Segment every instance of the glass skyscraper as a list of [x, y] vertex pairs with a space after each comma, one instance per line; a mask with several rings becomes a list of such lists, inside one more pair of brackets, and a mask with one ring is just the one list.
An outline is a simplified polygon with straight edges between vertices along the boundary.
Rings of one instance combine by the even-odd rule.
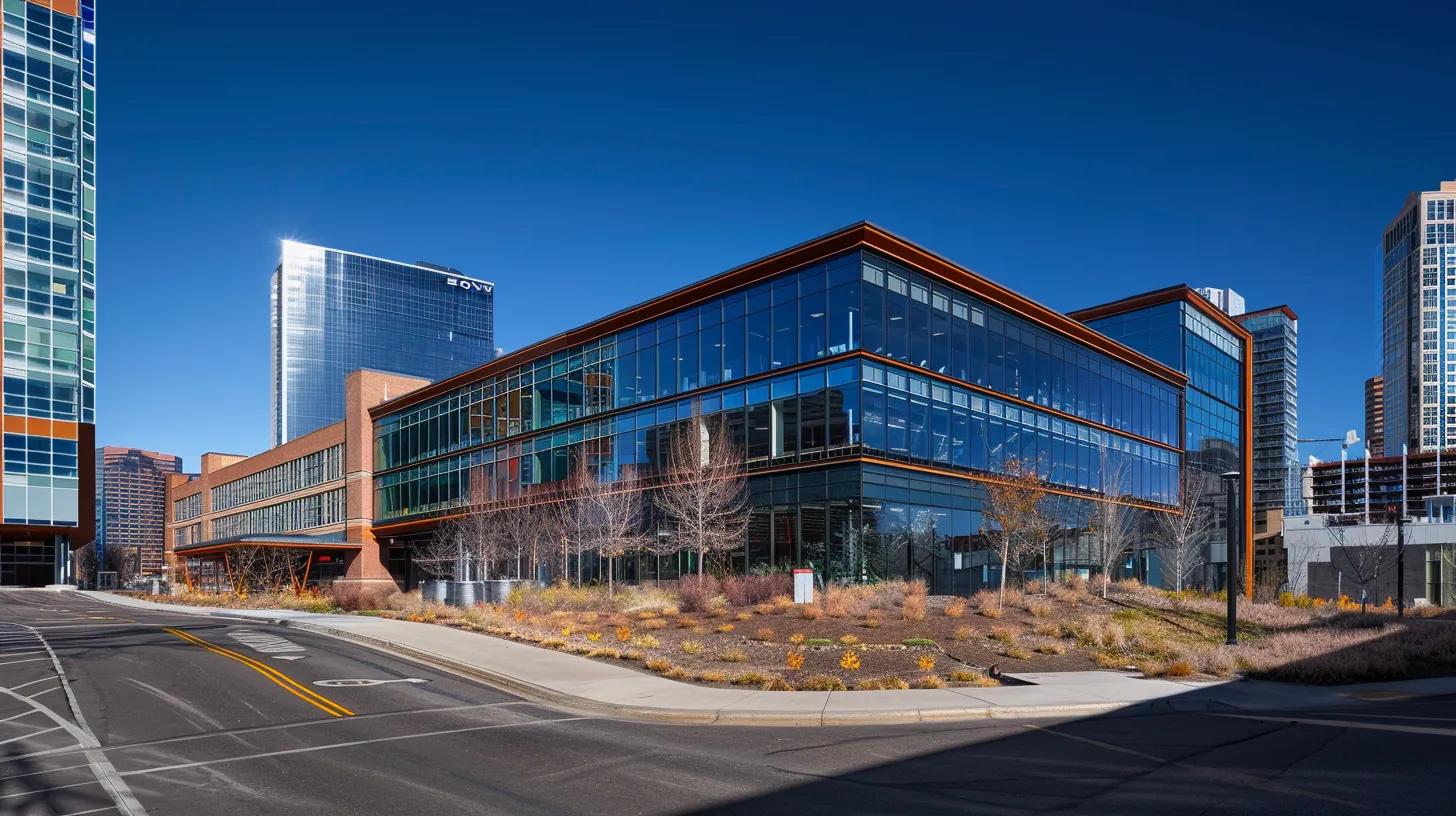
[[41, 584], [64, 580], [69, 574], [69, 551], [91, 542], [94, 536], [95, 282], [95, 45], [95, 0], [3, 0], [4, 230], [0, 243], [4, 257], [3, 490], [0, 501], [0, 584]]
[[359, 369], [374, 369], [437, 380], [488, 361], [493, 357], [493, 284], [448, 268], [422, 263], [410, 264], [286, 240], [282, 242], [282, 256], [271, 282], [272, 437], [275, 446], [344, 418], [343, 385], [346, 373]]
[[1456, 447], [1456, 181], [1442, 181], [1438, 190], [1412, 193], [1383, 234], [1382, 368], [1384, 409], [1384, 455], [1397, 456], [1405, 445], [1412, 452]]
[[[1184, 453], [1181, 432], [1187, 376], [1148, 356], [871, 225], [856, 225], [627, 309], [374, 408], [374, 532], [398, 581], [407, 582], [410, 545], [471, 500], [543, 497], [582, 460], [606, 479], [660, 473], [674, 429], [698, 411], [721, 419], [746, 456], [753, 513], [735, 568], [809, 563], [831, 580], [922, 577], [938, 592], [968, 592], [995, 582], [998, 568], [983, 526], [984, 487], [1011, 457], [1034, 464], [1049, 485], [1050, 507], [1064, 524], [1047, 567], [1063, 575], [1094, 570], [1086, 547], [1090, 508], [1109, 494], [1136, 508], [1145, 521], [1175, 505]], [[692, 566], [685, 556], [667, 560], [644, 556], [627, 559], [618, 575], [671, 577]], [[1103, 485], [1103, 451], [1125, 476], [1119, 485]], [[1117, 573], [1138, 569], [1132, 557]], [[1236, 386], [1221, 397], [1238, 402]]]
[[1234, 470], [1242, 474], [1236, 503], [1242, 517], [1231, 520], [1236, 540], [1243, 542], [1245, 580], [1252, 583], [1252, 481], [1249, 477], [1252, 457], [1248, 407], [1252, 385], [1246, 363], [1252, 355], [1252, 338], [1247, 330], [1203, 296], [1183, 285], [1070, 314], [1105, 334], [1187, 375], [1182, 444], [1188, 467], [1206, 478], [1205, 494], [1217, 523], [1209, 537], [1210, 578], [1222, 582], [1228, 558], [1227, 546], [1231, 523], [1226, 514], [1227, 495], [1219, 475]]
[[1253, 369], [1253, 442], [1254, 510], [1280, 508], [1288, 515], [1302, 515], [1303, 502], [1301, 493], [1297, 445], [1298, 431], [1298, 317], [1288, 306], [1279, 306], [1244, 313], [1235, 317], [1253, 336], [1254, 346]]

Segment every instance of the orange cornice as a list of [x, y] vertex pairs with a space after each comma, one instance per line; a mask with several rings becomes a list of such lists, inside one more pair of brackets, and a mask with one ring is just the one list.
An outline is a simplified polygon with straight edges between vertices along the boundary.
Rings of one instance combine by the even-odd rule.
[[1182, 300], [1187, 302], [1211, 319], [1240, 338], [1251, 337], [1247, 329], [1236, 320], [1225, 313], [1185, 283], [1125, 298], [1120, 300], [1068, 312], [1068, 317], [1081, 322], [1085, 322], [1108, 316], [1122, 314], [1153, 306]]
[[869, 248], [964, 290], [992, 304], [1181, 388], [1186, 382], [1185, 375], [1087, 327], [1082, 322], [1048, 308], [865, 221], [861, 222], [679, 289], [518, 350], [476, 368], [439, 381], [370, 408], [372, 418], [394, 413], [447, 393], [466, 384], [508, 371], [529, 361], [634, 326], [791, 270], [858, 248]]

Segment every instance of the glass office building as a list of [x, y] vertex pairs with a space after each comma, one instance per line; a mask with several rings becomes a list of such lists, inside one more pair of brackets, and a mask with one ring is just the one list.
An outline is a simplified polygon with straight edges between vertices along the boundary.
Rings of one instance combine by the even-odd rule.
[[[1125, 463], [1126, 482], [1108, 490], [1145, 514], [1166, 511], [1176, 500], [1182, 456], [1180, 433], [1185, 379], [1178, 371], [871, 225], [856, 225], [615, 314], [374, 408], [374, 537], [398, 550], [389, 557], [398, 580], [407, 581], [408, 547], [473, 497], [510, 498], [547, 490], [583, 459], [603, 477], [650, 476], [664, 464], [672, 428], [696, 411], [720, 416], [746, 455], [754, 516], [736, 566], [811, 564], [836, 581], [901, 576], [925, 578], [936, 591], [968, 592], [997, 578], [982, 536], [983, 486], [1010, 456], [1037, 463], [1065, 527], [1051, 568], [1086, 572], [1085, 536], [1090, 503], [1102, 494], [1101, 451]], [[680, 559], [628, 558], [628, 577], [671, 577], [691, 565]]]
[[4, 260], [3, 489], [0, 493], [0, 585], [34, 585], [62, 581], [69, 577], [70, 551], [94, 540], [95, 280], [95, 44], [95, 0], [3, 0], [4, 231], [0, 239]]
[[346, 373], [360, 369], [373, 369], [438, 380], [485, 362], [493, 357], [493, 284], [444, 267], [423, 263], [410, 264], [286, 240], [282, 242], [282, 256], [271, 282], [272, 435], [275, 446], [344, 418], [342, 385]]
[[1287, 305], [1244, 313], [1234, 318], [1253, 335], [1253, 472], [1254, 484], [1253, 501], [1255, 511], [1278, 508], [1288, 515], [1301, 515], [1303, 506], [1297, 449], [1298, 429], [1298, 321], [1297, 316]]
[[1181, 448], [1186, 452], [1187, 466], [1207, 477], [1205, 492], [1216, 520], [1209, 547], [1210, 581], [1222, 583], [1228, 559], [1227, 496], [1219, 474], [1234, 471], [1241, 473], [1234, 532], [1243, 547], [1246, 586], [1252, 586], [1252, 464], [1250, 413], [1252, 383], [1247, 362], [1252, 356], [1252, 336], [1244, 327], [1190, 287], [1178, 286], [1069, 314], [1097, 330], [1187, 375]]
[[1384, 456], [1399, 456], [1406, 447], [1410, 453], [1456, 447], [1456, 180], [1441, 182], [1438, 190], [1412, 193], [1383, 233], [1382, 314], [1382, 368], [1384, 411]]

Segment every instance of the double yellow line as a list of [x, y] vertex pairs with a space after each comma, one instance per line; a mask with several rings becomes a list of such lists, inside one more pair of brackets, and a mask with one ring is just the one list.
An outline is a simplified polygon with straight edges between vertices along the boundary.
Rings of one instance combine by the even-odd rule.
[[244, 664], [295, 696], [335, 717], [354, 716], [354, 712], [335, 702], [318, 694], [272, 667], [239, 653], [204, 640], [188, 633], [174, 628], [164, 627], [165, 631], [185, 641], [201, 647], [209, 651]]

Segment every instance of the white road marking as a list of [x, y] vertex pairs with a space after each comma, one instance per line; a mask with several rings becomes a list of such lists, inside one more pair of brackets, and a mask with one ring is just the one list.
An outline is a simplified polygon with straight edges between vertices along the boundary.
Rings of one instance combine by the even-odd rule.
[[202, 710], [162, 690], [134, 678], [127, 678], [128, 681], [151, 694], [185, 712], [215, 728], [222, 728], [223, 724], [218, 720], [210, 716]]
[[116, 810], [115, 806], [108, 806], [105, 807], [63, 814], [62, 816], [87, 816], [90, 814], [95, 814], [113, 810]]
[[46, 658], [32, 658], [30, 659], [0, 662], [0, 666], [4, 666], [23, 663], [43, 661], [48, 659]]
[[371, 686], [393, 683], [424, 684], [431, 681], [419, 678], [394, 678], [392, 679], [339, 679], [314, 681], [313, 685], [325, 687], [354, 687]]
[[247, 646], [255, 651], [272, 656], [276, 659], [296, 660], [305, 657], [304, 648], [295, 643], [273, 634], [254, 630], [245, 629], [228, 632], [229, 637]]
[[1270, 716], [1246, 715], [1220, 713], [1213, 716], [1282, 723], [1293, 723], [1340, 728], [1347, 728], [1442, 736], [1456, 736], [1456, 729], [1378, 723], [1350, 720], [1332, 720], [1313, 718], [1301, 718]]
[[4, 719], [0, 719], [0, 723], [8, 722], [38, 713], [36, 710], [32, 709]]
[[120, 773], [122, 777], [152, 774], [197, 767], [323, 751], [389, 742], [483, 731], [554, 724], [595, 719], [594, 717], [576, 716], [516, 723], [477, 726], [376, 738], [266, 752], [132, 770]]
[[36, 650], [13, 652], [0, 651], [0, 656], [11, 657], [33, 654], [41, 654], [46, 651], [42, 649], [40, 650]]
[[40, 730], [4, 740], [0, 740], [0, 745], [2, 745], [27, 739], [44, 734], [56, 731], [61, 729], [59, 725], [54, 727]]
[[46, 689], [31, 695], [28, 695], [24, 698], [30, 700], [50, 692], [61, 690], [60, 685], [52, 688]]
[[60, 682], [75, 721], [74, 725], [44, 705], [5, 689], [0, 689], [0, 693], [27, 704], [43, 713], [72, 735], [83, 749], [96, 780], [111, 797], [118, 811], [129, 816], [147, 816], [147, 812], [118, 773], [110, 761], [100, 749], [100, 744], [88, 725], [57, 657], [42, 635], [24, 624], [11, 624], [31, 631], [44, 647], [51, 660], [52, 666]]
[[49, 681], [57, 679], [53, 677], [44, 677], [39, 679], [30, 681], [16, 686], [9, 687], [12, 691], [16, 691], [27, 686]]

